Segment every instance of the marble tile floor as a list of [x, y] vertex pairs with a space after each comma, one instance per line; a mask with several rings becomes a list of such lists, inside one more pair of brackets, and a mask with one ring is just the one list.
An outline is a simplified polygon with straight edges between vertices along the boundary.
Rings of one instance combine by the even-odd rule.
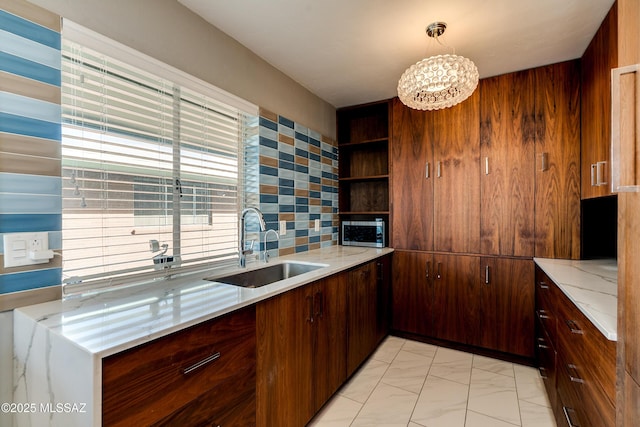
[[376, 351], [308, 425], [314, 427], [376, 426], [429, 427], [556, 427], [543, 384], [537, 369], [391, 336], [379, 346]]

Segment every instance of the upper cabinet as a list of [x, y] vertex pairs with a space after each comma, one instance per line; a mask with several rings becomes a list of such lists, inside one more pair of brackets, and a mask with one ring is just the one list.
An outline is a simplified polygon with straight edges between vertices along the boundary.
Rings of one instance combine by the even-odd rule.
[[535, 117], [536, 139], [535, 190], [535, 256], [549, 258], [580, 259], [580, 102], [579, 61], [575, 60], [533, 69], [535, 76]]
[[581, 181], [582, 199], [611, 195], [611, 174], [610, 151], [611, 129], [611, 69], [618, 67], [618, 53], [617, 49], [618, 41], [618, 8], [615, 2], [584, 54], [581, 61], [581, 150], [582, 154], [581, 167], [582, 177]]
[[481, 201], [481, 252], [485, 254], [532, 257], [534, 252], [534, 178], [533, 169], [535, 154], [535, 124], [534, 71], [528, 70], [480, 80], [480, 99]]
[[341, 219], [372, 219], [380, 217], [388, 221], [389, 207], [389, 165], [388, 161], [389, 131], [389, 100], [365, 105], [345, 108], [337, 110], [337, 130], [339, 150], [339, 203]]
[[392, 225], [392, 243], [394, 248], [414, 250], [431, 250], [462, 253], [477, 253], [479, 249], [479, 203], [480, 189], [478, 180], [479, 170], [479, 96], [477, 91], [468, 100], [451, 108], [434, 111], [416, 111], [402, 104], [397, 98], [393, 100], [393, 135], [391, 147]]

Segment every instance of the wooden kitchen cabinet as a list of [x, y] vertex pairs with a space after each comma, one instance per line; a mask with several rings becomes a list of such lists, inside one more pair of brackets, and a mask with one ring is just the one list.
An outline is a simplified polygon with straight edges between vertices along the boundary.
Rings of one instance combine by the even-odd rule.
[[258, 337], [257, 350], [257, 426], [301, 426], [306, 424], [316, 412], [346, 379], [346, 275], [340, 274], [293, 290], [257, 304], [256, 312]]
[[480, 80], [479, 86], [480, 98], [480, 151], [481, 167], [480, 182], [481, 186], [480, 207], [481, 228], [480, 233], [480, 253], [490, 255], [498, 255], [532, 257], [534, 253], [534, 194], [535, 176], [533, 170], [535, 159], [535, 121], [534, 72], [527, 70]]
[[605, 427], [615, 425], [615, 376], [616, 344], [607, 339], [540, 268], [536, 268], [536, 314], [538, 318], [537, 344], [538, 363], [559, 426], [582, 426]]
[[582, 177], [581, 181], [582, 199], [611, 195], [611, 165], [610, 161], [611, 127], [611, 69], [616, 68], [618, 63], [617, 43], [618, 39], [618, 24], [617, 3], [614, 3], [581, 59], [581, 167]]
[[392, 102], [393, 137], [391, 147], [392, 170], [391, 175], [392, 209], [391, 242], [395, 249], [417, 250], [428, 251], [433, 250], [433, 184], [435, 171], [433, 161], [433, 146], [431, 142], [433, 115], [405, 106], [397, 97]]
[[532, 260], [491, 257], [481, 257], [481, 264], [482, 283], [480, 287], [482, 312], [481, 345], [486, 348], [525, 357], [530, 359], [534, 358], [534, 346], [533, 342], [535, 325], [534, 316], [535, 303], [534, 270], [534, 264]]
[[392, 255], [387, 255], [376, 260], [377, 278], [377, 293], [376, 342], [379, 343], [388, 335], [391, 325], [392, 296], [391, 292], [392, 270]]
[[373, 261], [351, 270], [348, 272], [347, 299], [347, 311], [348, 315], [347, 330], [347, 376], [350, 376], [373, 351], [378, 343], [377, 327], [378, 305], [377, 289], [378, 285], [378, 269], [377, 262]]
[[479, 251], [479, 138], [479, 97], [477, 91], [466, 101], [451, 108], [434, 111], [416, 111], [402, 104], [397, 98], [393, 100], [393, 136], [391, 148], [392, 224], [392, 245], [397, 249], [475, 253]]
[[182, 425], [243, 425], [250, 426], [256, 424], [256, 328], [255, 307], [250, 307], [172, 334], [104, 359], [102, 367], [102, 426], [154, 425], [159, 426]]
[[395, 250], [393, 255], [392, 308], [392, 329], [403, 332], [425, 336], [433, 336], [433, 306], [434, 302], [433, 287], [433, 254], [423, 252]]
[[[617, 427], [636, 427], [640, 416], [640, 264], [637, 257], [640, 251], [640, 196], [637, 192], [619, 192], [618, 197], [618, 330], [617, 357]], [[612, 126], [617, 128], [611, 145], [619, 144], [621, 164], [616, 166], [620, 175], [620, 184], [628, 186], [640, 186], [640, 159], [637, 155], [640, 144], [640, 40], [640, 0], [617, 0], [618, 10], [618, 67], [627, 67], [628, 73], [614, 76], [617, 81], [611, 81], [620, 85], [620, 97], [618, 105], [612, 104], [618, 111], [612, 112]]]
[[459, 343], [477, 346], [481, 345], [481, 338], [482, 308], [480, 296], [480, 258], [476, 256], [454, 255], [437, 253], [432, 256], [434, 261], [433, 282], [433, 327], [432, 336], [435, 338]]
[[549, 258], [580, 259], [580, 107], [579, 62], [575, 60], [534, 69], [535, 79], [535, 108], [536, 150], [535, 195], [535, 256]]
[[[433, 194], [434, 250], [439, 251], [462, 253], [478, 253], [480, 249], [479, 239], [480, 235], [480, 216], [479, 149], [479, 92], [475, 91], [467, 100], [453, 107], [430, 112], [433, 116], [432, 134], [435, 176]], [[425, 216], [431, 212], [424, 212]]]

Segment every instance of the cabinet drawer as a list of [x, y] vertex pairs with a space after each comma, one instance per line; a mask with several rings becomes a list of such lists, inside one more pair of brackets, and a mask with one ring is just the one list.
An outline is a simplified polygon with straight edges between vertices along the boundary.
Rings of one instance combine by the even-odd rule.
[[615, 412], [615, 343], [606, 339], [566, 296], [562, 295], [558, 318], [558, 327], [559, 346], [562, 352], [563, 368], [570, 381], [576, 384], [581, 384], [584, 389], [583, 406], [590, 420], [600, 420], [596, 425], [608, 426], [614, 424]]
[[557, 389], [558, 407], [556, 411], [556, 419], [558, 427], [588, 427], [593, 425], [585, 414], [584, 409], [585, 403], [584, 399], [585, 393], [584, 388], [584, 384], [572, 382], [570, 378], [571, 374], [567, 371], [565, 362], [561, 356], [559, 356], [557, 370], [558, 377], [557, 382]]
[[255, 368], [256, 356], [255, 307], [250, 307], [167, 336], [107, 358], [103, 359], [103, 425], [148, 425], [157, 423], [179, 410], [187, 417], [188, 408], [206, 407], [211, 417], [219, 409], [220, 400], [199, 404], [197, 399], [204, 399], [208, 392], [225, 382], [235, 382], [234, 387], [243, 384], [243, 389], [233, 391], [249, 397], [255, 408]]
[[543, 380], [552, 409], [555, 411], [557, 407], [557, 384], [556, 379], [557, 375], [556, 370], [556, 351], [549, 339], [546, 333], [539, 322], [537, 322], [536, 347], [536, 353], [540, 374]]
[[556, 303], [557, 295], [560, 291], [556, 286], [541, 269], [536, 268], [535, 284], [536, 288], [535, 292], [536, 296], [536, 317], [547, 333], [554, 347], [557, 341], [556, 327], [556, 312], [557, 314]]

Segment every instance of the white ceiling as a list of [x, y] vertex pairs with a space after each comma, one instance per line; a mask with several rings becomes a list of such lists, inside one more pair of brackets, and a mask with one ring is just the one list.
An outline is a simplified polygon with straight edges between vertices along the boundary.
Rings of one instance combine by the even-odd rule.
[[298, 0], [177, 0], [314, 93], [336, 107], [351, 105], [395, 97], [398, 78], [407, 67], [427, 56], [452, 52], [439, 46], [425, 34], [426, 25], [434, 21], [445, 21], [448, 27], [440, 40], [455, 49], [455, 53], [472, 59], [478, 67], [481, 78], [580, 57], [615, 0]]

